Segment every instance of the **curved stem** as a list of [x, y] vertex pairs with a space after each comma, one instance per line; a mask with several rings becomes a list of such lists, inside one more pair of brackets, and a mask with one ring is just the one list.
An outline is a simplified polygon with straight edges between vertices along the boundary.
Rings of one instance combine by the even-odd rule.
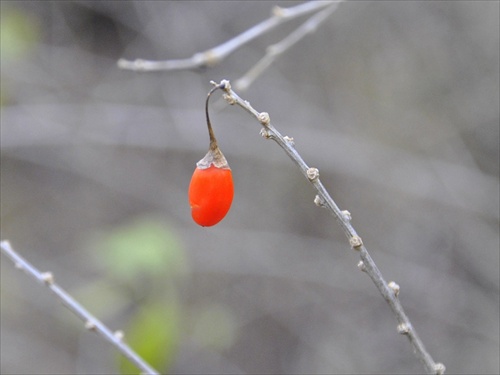
[[209, 100], [212, 93], [218, 89], [221, 89], [225, 87], [225, 85], [219, 85], [221, 84], [214, 86], [210, 91], [207, 96], [205, 107], [206, 118], [210, 141], [210, 148], [213, 152], [214, 151], [218, 148], [217, 141], [214, 134], [211, 124], [209, 116], [208, 107]]

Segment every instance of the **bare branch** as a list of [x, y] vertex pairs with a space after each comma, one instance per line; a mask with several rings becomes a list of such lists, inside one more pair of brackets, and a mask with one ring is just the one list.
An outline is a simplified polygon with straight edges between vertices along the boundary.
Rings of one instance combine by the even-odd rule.
[[[151, 71], [176, 70], [193, 69], [205, 66], [213, 66], [223, 61], [226, 57], [239, 48], [283, 23], [303, 15], [311, 13], [332, 5], [332, 0], [328, 1], [312, 1], [300, 4], [293, 7], [287, 8], [274, 7], [272, 11], [271, 17], [254, 26], [237, 36], [227, 41], [220, 45], [205, 51], [196, 53], [191, 58], [160, 61], [155, 61], [140, 59], [132, 60], [120, 59], [117, 63], [120, 68], [129, 70], [146, 72]], [[334, 2], [334, 6], [339, 4]]]
[[293, 139], [287, 136], [283, 137], [271, 123], [268, 113], [255, 110], [248, 101], [241, 99], [231, 88], [230, 81], [224, 80], [220, 84], [225, 92], [224, 97], [230, 104], [237, 104], [256, 118], [263, 127], [261, 133], [265, 138], [274, 140], [287, 154], [299, 168], [304, 175], [314, 186], [318, 193], [314, 201], [317, 205], [328, 209], [333, 215], [343, 230], [352, 249], [359, 251], [361, 260], [358, 264], [359, 269], [367, 273], [391, 308], [398, 321], [397, 331], [407, 336], [417, 357], [423, 364], [427, 372], [431, 374], [444, 374], [445, 366], [440, 363], [436, 363], [427, 351], [405, 312], [398, 298], [400, 287], [394, 282], [387, 283], [357, 233], [350, 222], [351, 216], [348, 211], [341, 211], [320, 180], [318, 169], [309, 167], [294, 147]]
[[281, 41], [273, 45], [268, 46], [264, 57], [260, 60], [243, 76], [235, 82], [234, 86], [239, 90], [246, 90], [256, 78], [272, 64], [276, 58], [282, 54], [307, 35], [314, 32], [320, 24], [326, 20], [337, 8], [340, 1], [332, 4], [328, 7], [312, 16], [304, 23]]
[[41, 272], [23, 258], [13, 249], [8, 241], [1, 241], [0, 246], [3, 253], [15, 264], [16, 268], [24, 271], [38, 282], [48, 287], [65, 306], [84, 322], [85, 328], [98, 334], [113, 345], [127, 358], [145, 374], [160, 374], [152, 367], [123, 341], [124, 335], [122, 331], [117, 331], [113, 332], [100, 321], [91, 314], [71, 296], [58, 285], [55, 282], [52, 273], [48, 272]]

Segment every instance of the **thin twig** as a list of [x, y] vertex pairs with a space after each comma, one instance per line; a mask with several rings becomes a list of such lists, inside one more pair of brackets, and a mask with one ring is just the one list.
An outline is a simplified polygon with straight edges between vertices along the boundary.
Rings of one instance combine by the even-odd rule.
[[152, 71], [177, 70], [194, 69], [206, 66], [213, 66], [219, 63], [236, 50], [249, 42], [271, 30], [283, 23], [303, 15], [320, 10], [333, 4], [331, 0], [329, 1], [312, 1], [304, 3], [288, 8], [274, 7], [272, 11], [271, 17], [254, 26], [242, 33], [218, 46], [202, 52], [195, 53], [191, 58], [156, 61], [141, 59], [131, 60], [119, 59], [117, 63], [119, 68], [145, 72]]
[[13, 249], [8, 241], [1, 241], [0, 246], [3, 253], [15, 264], [16, 268], [24, 271], [38, 282], [46, 286], [61, 300], [62, 304], [66, 307], [84, 322], [86, 329], [96, 332], [113, 345], [127, 358], [140, 369], [143, 373], [156, 375], [160, 374], [153, 368], [124, 342], [124, 335], [122, 331], [117, 331], [113, 332], [100, 321], [91, 314], [71, 296], [58, 285], [55, 282], [52, 273], [48, 272], [41, 272], [23, 258]]
[[265, 138], [274, 140], [296, 164], [304, 175], [316, 189], [318, 193], [314, 201], [317, 205], [328, 209], [340, 225], [348, 239], [351, 247], [359, 252], [361, 260], [358, 266], [361, 270], [367, 273], [391, 308], [398, 321], [397, 331], [407, 336], [417, 357], [423, 364], [427, 372], [431, 374], [444, 374], [445, 366], [440, 363], [436, 363], [427, 351], [405, 312], [398, 298], [399, 286], [394, 282], [387, 283], [355, 230], [350, 222], [351, 216], [349, 212], [340, 210], [338, 206], [331, 197], [319, 178], [319, 169], [309, 167], [294, 147], [293, 139], [287, 136], [283, 137], [271, 123], [268, 113], [255, 110], [248, 101], [241, 99], [231, 88], [230, 81], [222, 80], [220, 84], [225, 92], [224, 97], [230, 104], [237, 104], [256, 118], [263, 127], [261, 133]]
[[274, 61], [279, 56], [307, 35], [314, 32], [320, 24], [326, 20], [337, 8], [339, 3], [344, 0], [341, 0], [332, 4], [328, 7], [312, 16], [298, 28], [278, 43], [268, 46], [266, 50], [266, 54], [244, 75], [234, 83], [235, 88], [239, 90], [246, 90], [258, 76], [262, 74]]

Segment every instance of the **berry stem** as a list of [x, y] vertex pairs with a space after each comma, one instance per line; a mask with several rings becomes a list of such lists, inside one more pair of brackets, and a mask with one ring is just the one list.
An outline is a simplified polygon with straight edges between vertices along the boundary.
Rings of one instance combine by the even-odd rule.
[[207, 96], [205, 108], [206, 117], [210, 143], [208, 152], [203, 159], [200, 160], [197, 164], [198, 167], [204, 169], [208, 168], [212, 164], [219, 168], [229, 169], [228, 164], [224, 156], [219, 147], [213, 130], [211, 124], [209, 116], [208, 106], [210, 97], [213, 92], [218, 89], [225, 89], [225, 84], [220, 84], [214, 86], [210, 91]]
[[222, 85], [215, 85], [210, 91], [207, 96], [205, 108], [206, 117], [208, 130], [210, 141], [210, 150], [217, 152], [218, 148], [217, 141], [214, 134], [211, 124], [209, 116], [208, 106], [210, 97], [212, 93], [218, 89], [224, 88], [226, 86]]

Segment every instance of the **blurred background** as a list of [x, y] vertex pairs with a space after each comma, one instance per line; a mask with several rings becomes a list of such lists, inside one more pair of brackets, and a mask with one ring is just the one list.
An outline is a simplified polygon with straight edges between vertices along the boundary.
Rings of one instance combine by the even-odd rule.
[[[203, 105], [212, 80], [237, 80], [263, 56], [268, 45], [278, 42], [308, 18], [298, 18], [248, 44], [215, 67], [189, 71], [139, 73], [117, 69], [118, 58], [156, 60], [186, 58], [224, 42], [269, 17], [272, 5], [295, 6], [297, 2], [229, 1], [26, 2], [1, 1], [1, 236], [40, 270], [54, 272], [56, 281], [113, 330], [123, 329], [128, 343], [162, 373], [423, 373], [407, 339], [397, 333], [395, 317], [367, 275], [357, 269], [358, 258], [332, 216], [314, 205], [315, 190], [276, 144], [259, 136], [260, 125], [242, 109], [227, 105], [216, 92], [211, 102], [211, 118], [219, 143], [234, 172], [235, 196], [231, 211], [217, 227], [201, 228], [192, 221], [186, 193], [195, 164], [209, 149]], [[296, 147], [309, 165], [320, 169], [321, 179], [338, 205], [352, 213], [353, 223], [387, 281], [400, 283], [402, 304], [434, 360], [445, 363], [448, 373], [499, 373], [499, 2], [359, 1], [342, 3], [323, 25], [281, 56], [247, 91], [238, 93], [260, 111], [267, 111], [280, 133], [294, 138]], [[89, 331], [44, 288], [19, 272], [3, 254], [1, 258], [1, 372], [5, 374], [69, 374], [138, 373], [111, 346]]]

